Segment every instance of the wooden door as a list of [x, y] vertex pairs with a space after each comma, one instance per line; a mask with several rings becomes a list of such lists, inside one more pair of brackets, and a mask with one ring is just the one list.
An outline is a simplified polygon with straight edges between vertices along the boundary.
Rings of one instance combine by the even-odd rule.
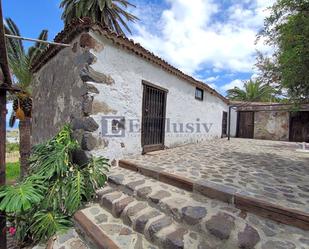
[[228, 122], [227, 121], [228, 113], [224, 111], [223, 110], [222, 123], [222, 137], [226, 137], [227, 135], [227, 126]]
[[309, 142], [309, 112], [298, 112], [294, 113], [291, 113], [290, 116], [290, 133], [289, 138], [290, 136], [290, 141], [299, 142]]
[[244, 138], [253, 138], [254, 136], [254, 112], [248, 111], [240, 111], [242, 112], [238, 112], [238, 118], [237, 133], [237, 137]]
[[157, 87], [147, 82], [143, 82], [143, 98], [142, 121], [142, 141], [143, 153], [157, 150], [164, 149], [165, 127], [166, 100], [166, 95], [167, 91]]

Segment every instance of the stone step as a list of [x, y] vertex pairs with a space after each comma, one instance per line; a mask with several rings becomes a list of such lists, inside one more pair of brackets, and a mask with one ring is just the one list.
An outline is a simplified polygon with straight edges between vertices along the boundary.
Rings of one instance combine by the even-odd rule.
[[207, 180], [208, 179], [201, 179], [189, 178], [173, 173], [166, 172], [165, 168], [159, 167], [154, 167], [133, 163], [131, 161], [123, 160], [119, 160], [119, 167], [136, 172], [143, 175], [150, 177], [164, 183], [178, 187], [185, 190], [198, 193], [207, 197], [219, 200], [233, 205], [239, 209], [256, 214], [263, 217], [288, 225], [294, 226], [309, 231], [309, 213], [298, 209], [293, 208], [277, 203], [268, 200], [262, 197], [257, 198], [253, 192], [243, 190], [235, 186], [231, 186], [228, 184], [223, 184]]
[[[181, 229], [187, 231], [182, 237], [182, 247], [174, 245], [177, 248], [261, 248], [263, 249], [279, 247], [285, 243], [292, 248], [308, 248], [308, 231], [285, 225], [241, 210], [236, 208], [232, 205], [221, 201], [209, 198], [199, 194], [184, 190], [174, 186], [160, 182], [154, 179], [123, 168], [114, 167], [109, 174], [109, 185], [97, 192], [98, 199], [104, 208], [110, 212], [116, 217], [120, 217], [126, 225], [131, 227], [138, 232], [142, 232], [149, 241], [163, 248], [168, 248], [169, 243], [166, 237], [167, 233], [172, 237], [179, 236]], [[170, 240], [175, 243], [181, 239]], [[156, 221], [160, 229], [157, 231]]]
[[146, 201], [139, 201], [133, 197], [115, 189], [114, 192], [110, 186], [105, 189], [103, 189], [98, 193], [101, 206], [111, 213], [116, 218], [121, 218], [124, 224], [129, 226], [136, 232], [143, 235], [150, 243], [164, 249], [183, 248], [199, 248], [203, 245], [207, 245], [199, 234], [184, 227], [176, 222], [170, 217], [163, 213], [159, 210], [151, 206]]
[[[142, 234], [136, 232], [131, 228], [123, 223], [121, 219], [115, 217], [110, 213], [104, 209], [98, 204], [92, 204], [87, 207], [83, 209], [78, 211], [74, 216], [75, 223], [75, 227], [78, 231], [81, 236], [90, 246], [85, 248], [96, 249], [126, 249], [130, 248], [139, 249], [154, 249], [158, 248], [158, 247], [148, 242]], [[82, 247], [74, 247], [74, 249], [85, 249]], [[63, 248], [60, 249], [69, 248], [67, 247]]]

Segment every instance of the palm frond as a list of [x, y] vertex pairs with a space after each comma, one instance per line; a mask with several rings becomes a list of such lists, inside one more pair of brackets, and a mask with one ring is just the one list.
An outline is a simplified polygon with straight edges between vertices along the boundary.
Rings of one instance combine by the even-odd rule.
[[70, 23], [74, 18], [89, 17], [95, 22], [99, 22], [108, 27], [112, 30], [121, 35], [125, 35], [124, 29], [130, 33], [131, 33], [129, 26], [126, 21], [130, 22], [134, 22], [140, 19], [130, 13], [126, 9], [129, 7], [136, 7], [127, 0], [78, 0], [80, 1], [72, 0], [62, 0], [60, 7], [64, 9], [62, 16], [62, 18], [66, 24]]
[[[6, 18], [5, 20], [9, 31], [10, 31], [10, 34], [17, 36], [21, 36], [21, 34], [17, 26], [14, 21], [10, 18]], [[21, 51], [21, 53], [24, 53], [24, 49], [23, 44], [21, 40], [16, 40], [16, 41], [19, 45], [19, 47]]]
[[267, 84], [262, 84], [261, 82], [257, 81], [250, 80], [245, 82], [244, 83], [244, 89], [239, 89], [241, 88], [235, 87], [227, 91], [227, 97], [231, 99], [232, 100], [247, 101], [254, 102], [252, 101], [268, 102], [273, 100], [271, 99], [275, 99], [277, 92], [275, 88]]

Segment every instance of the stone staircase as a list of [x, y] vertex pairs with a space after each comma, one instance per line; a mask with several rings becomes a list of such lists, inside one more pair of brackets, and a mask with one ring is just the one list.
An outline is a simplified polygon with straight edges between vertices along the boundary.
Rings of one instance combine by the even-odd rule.
[[287, 248], [302, 249], [309, 248], [308, 232], [297, 228], [285, 225], [242, 211], [227, 203], [184, 190], [174, 186], [160, 182], [154, 179], [126, 169], [115, 167], [110, 172], [107, 186], [97, 191], [97, 201], [76, 213], [74, 218], [79, 237], [72, 240], [81, 240], [84, 246], [78, 247], [62, 246], [50, 247], [55, 249], [74, 248], [129, 248], [140, 249], [147, 248], [152, 249], [156, 248], [171, 249], [185, 248], [196, 249], [212, 248], [223, 249], [249, 249], [254, 248], [258, 249]]

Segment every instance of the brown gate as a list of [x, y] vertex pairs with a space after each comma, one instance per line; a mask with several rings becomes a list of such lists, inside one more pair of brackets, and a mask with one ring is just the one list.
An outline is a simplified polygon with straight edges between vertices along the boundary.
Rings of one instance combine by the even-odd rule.
[[309, 142], [309, 112], [306, 112], [305, 111], [301, 112], [291, 113], [290, 116], [290, 141], [299, 142]]
[[240, 111], [242, 112], [238, 112], [238, 116], [237, 133], [237, 137], [244, 138], [253, 138], [254, 134], [254, 112], [248, 111]]
[[222, 122], [222, 137], [226, 137], [227, 135], [227, 119], [228, 115], [227, 112], [223, 111]]
[[143, 153], [157, 150], [164, 149], [165, 127], [166, 98], [167, 90], [155, 86], [150, 83], [143, 81], [143, 98], [142, 121], [142, 141]]

